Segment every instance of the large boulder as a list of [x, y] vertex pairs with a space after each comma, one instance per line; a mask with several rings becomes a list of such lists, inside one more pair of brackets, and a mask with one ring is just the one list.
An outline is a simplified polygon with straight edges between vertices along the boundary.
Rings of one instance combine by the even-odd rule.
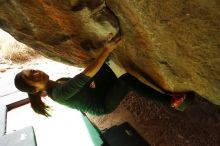
[[19, 1], [11, 0], [0, 0], [0, 27], [11, 34], [18, 40], [30, 46], [42, 54], [53, 59], [77, 66], [85, 66], [98, 55], [104, 44], [118, 34], [122, 34], [122, 42], [111, 57], [118, 65], [122, 67], [141, 81], [161, 91], [176, 92], [194, 91], [205, 98], [214, 103], [220, 105], [220, 10], [220, 4], [219, 0], [187, 0], [183, 1], [175, 0], [158, 1], [150, 0], [85, 0], [68, 0], [64, 1], [56, 0], [23, 0]]

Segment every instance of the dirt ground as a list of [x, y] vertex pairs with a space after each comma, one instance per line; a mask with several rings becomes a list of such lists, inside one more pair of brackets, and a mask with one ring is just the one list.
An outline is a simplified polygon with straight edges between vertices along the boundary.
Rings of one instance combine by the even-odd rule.
[[[87, 114], [90, 119], [99, 129], [104, 130], [114, 125], [117, 125], [126, 121], [130, 123], [151, 145], [160, 146], [220, 146], [220, 107], [212, 104], [204, 99], [198, 96], [196, 96], [195, 100], [191, 104], [184, 112], [180, 112], [164, 107], [153, 102], [148, 100], [134, 92], [130, 92], [124, 99], [121, 103], [119, 107], [112, 113], [107, 115], [98, 117]], [[57, 69], [50, 65], [43, 59], [38, 60], [37, 62], [31, 63], [30, 62], [24, 65], [15, 65], [2, 59], [0, 61], [0, 78], [1, 82], [7, 76], [14, 76], [15, 72], [24, 68], [28, 68], [41, 65], [49, 71], [50, 71], [50, 74], [56, 74]], [[62, 71], [59, 68], [60, 75], [67, 75], [71, 76], [70, 68], [64, 67]], [[49, 70], [48, 67], [49, 66], [54, 69]]]
[[139, 96], [138, 93], [132, 92], [127, 95], [127, 96], [122, 102], [120, 106], [112, 113], [108, 115], [99, 117], [88, 115], [92, 122], [96, 124], [101, 130], [103, 130], [112, 126], [128, 121], [151, 145], [158, 146], [220, 146], [220, 108], [197, 96], [188, 108], [183, 112], [176, 111], [159, 105], [154, 102], [147, 100], [143, 97]]

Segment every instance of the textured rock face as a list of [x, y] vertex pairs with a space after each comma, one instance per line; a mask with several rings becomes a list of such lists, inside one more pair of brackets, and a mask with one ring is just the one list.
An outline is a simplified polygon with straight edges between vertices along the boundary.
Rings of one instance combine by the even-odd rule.
[[88, 51], [102, 47], [105, 42], [115, 36], [118, 32], [118, 21], [111, 11], [107, 8], [102, 0], [96, 0], [92, 2], [88, 0], [82, 0], [84, 1], [76, 0], [63, 1], [55, 0], [27, 0], [17, 1], [11, 0], [13, 1], [1, 1], [0, 6], [0, 27], [12, 34], [16, 38], [22, 42], [31, 46], [38, 51], [47, 56], [59, 61], [68, 62], [74, 65], [84, 66], [91, 61], [92, 57]]
[[20, 1], [10, 0], [11, 1], [0, 0], [0, 27], [10, 33], [19, 40], [45, 55], [53, 59], [58, 60], [80, 66], [84, 66], [97, 56], [105, 42], [109, 40], [118, 33], [120, 27], [123, 40], [117, 50], [113, 53], [112, 58], [115, 62], [124, 68], [143, 82], [156, 88], [162, 90], [174, 92], [194, 91], [205, 98], [214, 103], [220, 105], [220, 10], [220, 4], [219, 0], [188, 0], [184, 1], [174, 0], [161, 1], [147, 0], [105, 0], [107, 1], [99, 0], [92, 1], [86, 0], [71, 0], [67, 1], [49, 0], [24, 0]]

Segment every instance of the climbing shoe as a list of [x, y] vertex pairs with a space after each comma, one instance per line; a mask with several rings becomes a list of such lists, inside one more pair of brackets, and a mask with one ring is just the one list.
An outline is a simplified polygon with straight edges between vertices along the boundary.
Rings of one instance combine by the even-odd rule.
[[188, 106], [191, 102], [192, 98], [190, 95], [191, 94], [183, 93], [173, 93], [171, 96], [170, 105], [173, 109], [174, 108], [179, 111], [184, 111]]

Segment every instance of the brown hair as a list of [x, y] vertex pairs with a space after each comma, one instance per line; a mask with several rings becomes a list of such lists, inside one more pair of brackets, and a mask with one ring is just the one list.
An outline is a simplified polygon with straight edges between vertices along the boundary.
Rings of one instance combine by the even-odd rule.
[[37, 113], [43, 115], [47, 117], [51, 116], [48, 112], [50, 109], [50, 107], [43, 102], [41, 98], [41, 92], [36, 93], [32, 94], [28, 93], [28, 97], [29, 97], [32, 109]]
[[27, 83], [23, 76], [22, 72], [20, 72], [15, 76], [14, 83], [16, 88], [23, 92], [32, 93], [34, 93], [36, 91], [35, 87], [34, 87]]
[[50, 107], [43, 102], [41, 98], [41, 94], [42, 92], [33, 93], [36, 91], [35, 87], [32, 86], [28, 84], [25, 80], [22, 75], [22, 72], [21, 72], [19, 73], [15, 76], [14, 83], [17, 89], [23, 92], [27, 92], [28, 94], [28, 95], [32, 109], [37, 113], [43, 115], [47, 117], [51, 116], [50, 115], [48, 112], [50, 109]]

